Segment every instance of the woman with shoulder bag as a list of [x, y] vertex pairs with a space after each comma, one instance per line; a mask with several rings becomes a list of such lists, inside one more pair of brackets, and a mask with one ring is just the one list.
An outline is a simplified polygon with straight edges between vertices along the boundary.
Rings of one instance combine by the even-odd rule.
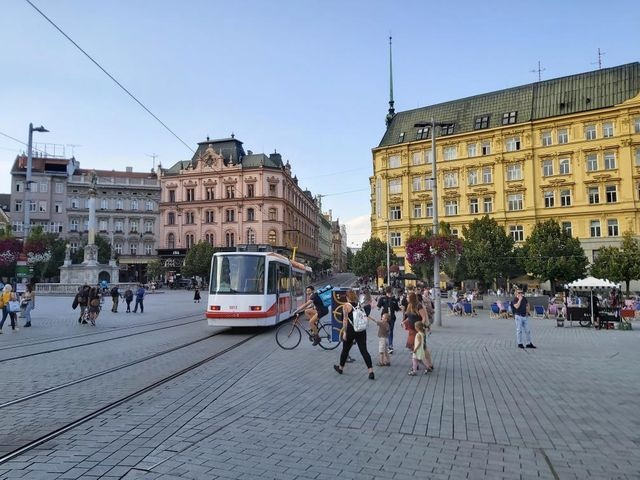
[[[6, 284], [3, 289], [0, 299], [0, 304], [3, 310], [2, 319], [0, 322], [0, 333], [2, 333], [2, 328], [6, 320], [7, 316], [10, 316], [12, 329], [14, 332], [18, 330], [17, 323], [17, 311], [19, 311], [19, 303], [15, 294], [12, 290], [11, 284]], [[17, 303], [17, 309], [15, 307]]]
[[35, 307], [35, 293], [31, 284], [26, 284], [26, 292], [22, 295], [21, 306], [24, 309], [23, 316], [25, 318], [25, 322], [24, 327], [31, 327], [31, 312]]
[[[406, 347], [413, 352], [416, 334], [415, 323], [421, 321], [428, 332], [430, 323], [427, 312], [424, 306], [418, 302], [417, 294], [411, 292], [408, 297], [408, 303], [407, 310], [403, 324], [408, 333]], [[429, 349], [425, 346], [424, 351], [424, 355], [429, 365], [433, 365]]]

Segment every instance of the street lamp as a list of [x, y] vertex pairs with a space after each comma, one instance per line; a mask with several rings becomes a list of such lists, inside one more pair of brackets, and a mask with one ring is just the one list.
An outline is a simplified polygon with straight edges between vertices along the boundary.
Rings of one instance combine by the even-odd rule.
[[[432, 186], [433, 210], [433, 234], [437, 236], [439, 223], [438, 216], [437, 176], [436, 171], [436, 141], [435, 130], [437, 126], [449, 125], [446, 123], [438, 123], [432, 118], [430, 122], [420, 122], [413, 125], [418, 128], [430, 127], [432, 144], [432, 166], [433, 182]], [[434, 312], [435, 322], [437, 326], [442, 326], [441, 304], [440, 291], [440, 260], [437, 254], [434, 257]]]
[[389, 228], [389, 218], [387, 218], [386, 223], [386, 242], [387, 246], [386, 253], [386, 257], [387, 277], [387, 287], [391, 286], [390, 279], [390, 249]]
[[32, 139], [34, 131], [44, 133], [49, 131], [42, 126], [34, 128], [31, 122], [29, 126], [26, 175], [24, 202], [24, 223], [23, 230], [24, 240], [26, 243], [30, 227], [30, 217], [31, 205], [30, 194], [32, 179]]

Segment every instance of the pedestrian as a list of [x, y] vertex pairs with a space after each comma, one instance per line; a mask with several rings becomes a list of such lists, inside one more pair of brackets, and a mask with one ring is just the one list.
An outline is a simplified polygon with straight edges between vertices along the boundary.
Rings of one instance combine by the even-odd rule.
[[410, 376], [415, 376], [417, 373], [419, 363], [423, 364], [425, 368], [424, 375], [434, 370], [431, 363], [429, 354], [429, 361], [426, 360], [428, 351], [426, 345], [425, 327], [422, 321], [415, 322], [416, 335], [415, 336], [412, 357], [412, 367], [409, 373]]
[[25, 322], [24, 327], [31, 327], [31, 312], [35, 307], [35, 293], [31, 284], [26, 284], [26, 290], [22, 297], [21, 301], [21, 305], [24, 309], [23, 314], [23, 318], [25, 318]]
[[342, 316], [343, 326], [340, 333], [343, 341], [342, 351], [340, 357], [340, 361], [339, 365], [334, 365], [334, 369], [337, 373], [342, 374], [350, 350], [353, 345], [354, 339], [357, 344], [360, 352], [367, 367], [368, 371], [368, 378], [374, 381], [375, 377], [373, 370], [371, 357], [367, 349], [367, 340], [366, 329], [358, 332], [356, 332], [353, 326], [353, 310], [358, 304], [358, 296], [351, 288], [346, 292], [347, 302], [343, 304]]
[[380, 321], [370, 318], [372, 320], [378, 325], [378, 345], [379, 359], [378, 366], [390, 366], [390, 357], [388, 353], [388, 337], [389, 333], [388, 314], [382, 314]]
[[144, 306], [143, 302], [145, 294], [146, 293], [144, 287], [140, 283], [136, 291], [135, 298], [136, 301], [133, 312], [137, 314], [138, 305], [140, 308], [140, 313], [144, 313]]
[[[406, 347], [414, 353], [415, 347], [415, 339], [417, 332], [415, 326], [417, 322], [422, 322], [423, 326], [428, 329], [430, 324], [426, 309], [421, 303], [419, 303], [417, 294], [412, 292], [408, 297], [408, 304], [403, 321], [403, 326], [407, 332], [407, 338]], [[424, 351], [424, 355], [428, 363], [433, 366], [429, 349], [425, 346]]]
[[530, 308], [527, 300], [524, 296], [522, 289], [516, 289], [516, 296], [511, 303], [511, 308], [515, 318], [517, 347], [523, 349], [525, 348], [524, 340], [527, 339], [526, 348], [536, 348], [532, 343], [530, 327], [529, 328], [528, 316], [530, 312]]
[[377, 308], [381, 309], [381, 314], [387, 313], [389, 316], [389, 339], [388, 337], [389, 348], [388, 353], [393, 354], [393, 334], [396, 318], [396, 313], [401, 309], [395, 296], [393, 296], [393, 291], [392, 287], [387, 287], [385, 295], [380, 297], [377, 304]]
[[112, 300], [112, 311], [113, 313], [117, 313], [118, 303], [119, 305], [119, 300], [121, 296], [117, 285], [114, 285], [111, 289], [110, 293]]
[[87, 309], [89, 301], [89, 297], [90, 287], [86, 284], [79, 288], [79, 290], [75, 298], [72, 306], [74, 309], [78, 306], [80, 306], [80, 314], [78, 319], [78, 323], [86, 324], [85, 313]]
[[131, 308], [130, 306], [134, 296], [132, 291], [129, 287], [126, 291], [125, 289], [124, 297], [127, 307], [126, 313], [130, 313], [131, 312]]
[[18, 330], [17, 319], [17, 311], [11, 311], [10, 302], [17, 302], [17, 298], [10, 284], [5, 284], [0, 297], [0, 305], [2, 308], [2, 319], [0, 322], [0, 333], [2, 333], [2, 328], [6, 320], [7, 316], [11, 317], [10, 318], [12, 330], [14, 332]]
[[199, 288], [196, 286], [194, 290], [194, 303], [200, 303], [200, 301], [201, 297]]

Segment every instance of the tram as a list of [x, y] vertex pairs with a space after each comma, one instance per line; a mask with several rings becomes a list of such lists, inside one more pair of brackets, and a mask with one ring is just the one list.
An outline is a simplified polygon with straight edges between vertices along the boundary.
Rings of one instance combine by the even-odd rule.
[[206, 315], [209, 325], [233, 327], [246, 326], [272, 326], [290, 318], [296, 310], [305, 300], [305, 288], [310, 282], [311, 268], [301, 263], [274, 252], [262, 251], [238, 251], [234, 252], [217, 252], [212, 256], [210, 282]]

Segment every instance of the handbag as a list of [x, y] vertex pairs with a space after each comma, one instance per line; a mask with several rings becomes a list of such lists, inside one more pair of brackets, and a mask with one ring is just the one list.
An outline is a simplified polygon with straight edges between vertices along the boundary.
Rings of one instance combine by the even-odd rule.
[[15, 313], [20, 312], [20, 302], [16, 300], [10, 300], [8, 303], [8, 308], [10, 313]]

